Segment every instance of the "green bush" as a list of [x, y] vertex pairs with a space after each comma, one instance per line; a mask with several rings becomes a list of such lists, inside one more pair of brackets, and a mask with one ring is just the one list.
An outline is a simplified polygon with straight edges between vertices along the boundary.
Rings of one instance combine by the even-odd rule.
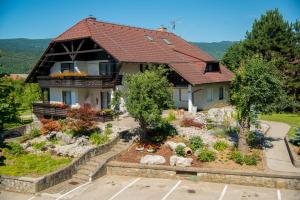
[[40, 142], [36, 142], [32, 143], [32, 148], [38, 150], [42, 149], [46, 144], [46, 142], [44, 141]]
[[177, 145], [175, 151], [178, 156], [186, 157], [185, 156], [185, 147], [181, 145]]
[[222, 140], [218, 140], [220, 141], [215, 142], [213, 146], [215, 150], [219, 151], [223, 151], [228, 148], [229, 144], [228, 146], [228, 143]]
[[95, 145], [98, 145], [107, 143], [109, 140], [109, 134], [104, 134], [106, 133], [100, 134], [96, 131], [94, 132], [90, 135], [90, 139], [89, 137], [91, 143]]
[[109, 127], [105, 127], [104, 132], [103, 134], [106, 135], [111, 135], [112, 133], [112, 129]]
[[158, 126], [153, 129], [150, 130], [148, 134], [149, 139], [153, 142], [156, 143], [160, 143], [164, 141], [168, 136], [175, 136], [177, 133], [176, 129], [168, 122], [164, 119], [162, 119]]
[[24, 153], [24, 151], [21, 145], [17, 143], [12, 142], [8, 144], [8, 152], [13, 155], [20, 155]]
[[30, 131], [30, 136], [31, 134], [32, 138], [39, 137], [41, 134], [39, 129], [35, 128]]
[[216, 153], [213, 151], [207, 149], [203, 149], [199, 152], [198, 156], [198, 160], [202, 161], [203, 162], [211, 162], [215, 160], [216, 158]]
[[106, 124], [105, 128], [112, 128], [114, 126], [110, 123]]
[[230, 151], [229, 158], [229, 159], [234, 161], [234, 162], [238, 164], [243, 165], [244, 161], [244, 157], [241, 152], [240, 152], [236, 150], [235, 150], [231, 152]]
[[199, 136], [194, 136], [190, 138], [189, 141], [189, 147], [194, 151], [196, 151], [198, 149], [202, 149], [204, 145], [203, 142], [202, 138]]
[[300, 127], [296, 128], [296, 131], [294, 137], [291, 139], [290, 140], [291, 143], [295, 145], [300, 146]]
[[166, 118], [165, 119], [166, 121], [170, 123], [171, 122], [175, 120], [176, 118], [174, 114], [170, 112]]
[[245, 155], [244, 158], [244, 163], [247, 165], [257, 165], [257, 157], [254, 155]]

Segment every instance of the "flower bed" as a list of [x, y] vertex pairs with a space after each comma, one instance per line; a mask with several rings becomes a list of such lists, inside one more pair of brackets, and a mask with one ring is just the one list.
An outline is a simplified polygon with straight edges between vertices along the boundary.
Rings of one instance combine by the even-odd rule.
[[[263, 155], [261, 150], [255, 150], [259, 157], [256, 165], [246, 165], [243, 161], [243, 164], [239, 164], [229, 158], [233, 148], [228, 147], [228, 148], [220, 152], [216, 152], [216, 157], [214, 161], [206, 160], [208, 161], [200, 161], [196, 155], [186, 156], [186, 158], [191, 158], [193, 159], [191, 167], [208, 168], [225, 169], [236, 170], [259, 171], [264, 170], [263, 164], [261, 160], [262, 160]], [[136, 148], [141, 147], [139, 143], [134, 143], [128, 150], [128, 151], [124, 153], [115, 160], [128, 163], [140, 163], [141, 158], [147, 155], [157, 155], [162, 156], [166, 159], [166, 163], [162, 164], [169, 166], [170, 157], [175, 154], [165, 143], [157, 146], [158, 147], [154, 153], [149, 153], [147, 150], [147, 146], [145, 145], [145, 151], [137, 151]], [[190, 143], [188, 141], [179, 136], [176, 136], [172, 138], [168, 138], [168, 141], [178, 142], [182, 142], [187, 145]], [[205, 160], [205, 158], [202, 159]]]

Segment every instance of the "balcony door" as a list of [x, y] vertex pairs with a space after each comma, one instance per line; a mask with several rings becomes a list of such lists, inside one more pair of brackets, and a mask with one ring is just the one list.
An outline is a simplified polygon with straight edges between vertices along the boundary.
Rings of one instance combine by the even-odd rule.
[[64, 104], [71, 105], [72, 103], [71, 91], [62, 91], [62, 99]]
[[101, 100], [101, 109], [106, 109], [111, 107], [111, 92], [107, 91], [103, 92], [100, 92]]
[[108, 63], [99, 63], [99, 75], [112, 75], [115, 71], [115, 63], [110, 63], [106, 62]]

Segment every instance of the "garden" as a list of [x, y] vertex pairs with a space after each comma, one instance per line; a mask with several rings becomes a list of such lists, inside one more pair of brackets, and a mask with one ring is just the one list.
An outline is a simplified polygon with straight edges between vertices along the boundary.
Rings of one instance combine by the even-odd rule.
[[65, 166], [70, 163], [72, 159], [80, 156], [87, 151], [95, 147], [106, 143], [113, 139], [116, 135], [111, 123], [96, 123], [94, 119], [100, 111], [93, 110], [90, 105], [87, 104], [79, 108], [70, 109], [67, 114], [67, 118], [55, 120], [53, 119], [42, 119], [40, 127], [34, 128], [29, 132], [20, 137], [9, 139], [0, 145], [0, 154], [1, 158], [0, 163], [0, 174], [19, 176], [30, 176], [34, 177], [46, 174], [54, 171]]
[[139, 139], [123, 154], [116, 161], [134, 163], [190, 167], [213, 168], [219, 169], [248, 170], [253, 171], [264, 170], [263, 161], [262, 144], [259, 145], [257, 134], [261, 134], [265, 127], [253, 130], [247, 139], [248, 144], [251, 146], [249, 153], [245, 154], [237, 150], [237, 133], [238, 129], [234, 115], [234, 110], [230, 107], [216, 108], [211, 109], [207, 112], [200, 112], [194, 117], [184, 111], [174, 110], [169, 110], [163, 117], [161, 125], [148, 133], [146, 139]]

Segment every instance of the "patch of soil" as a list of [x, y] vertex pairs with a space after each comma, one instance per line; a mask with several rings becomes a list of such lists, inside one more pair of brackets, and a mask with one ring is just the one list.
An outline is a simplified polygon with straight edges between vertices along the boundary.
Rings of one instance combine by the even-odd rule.
[[[223, 152], [218, 154], [218, 158], [215, 161], [211, 162], [204, 162], [198, 161], [196, 156], [192, 155], [193, 156], [186, 156], [193, 159], [192, 167], [207, 168], [222, 169], [250, 171], [260, 171], [264, 170], [263, 164], [262, 161], [258, 161], [258, 163], [256, 166], [240, 165], [231, 160], [227, 159], [227, 153], [230, 151], [225, 151]], [[146, 149], [143, 151], [136, 151], [137, 144], [135, 143], [129, 147], [129, 149], [117, 158], [116, 157], [116, 161], [124, 162], [129, 163], [140, 163], [140, 160], [143, 156], [148, 155], [158, 155], [163, 156], [166, 160], [167, 162], [162, 165], [169, 166], [169, 160], [172, 155], [175, 155], [169, 147], [164, 144], [160, 145], [156, 152], [152, 153], [147, 152]], [[181, 138], [177, 136], [173, 138], [168, 139], [175, 142], [183, 142]], [[261, 159], [263, 158], [263, 154], [261, 150], [260, 149], [259, 154]], [[185, 143], [187, 143], [186, 140]]]

